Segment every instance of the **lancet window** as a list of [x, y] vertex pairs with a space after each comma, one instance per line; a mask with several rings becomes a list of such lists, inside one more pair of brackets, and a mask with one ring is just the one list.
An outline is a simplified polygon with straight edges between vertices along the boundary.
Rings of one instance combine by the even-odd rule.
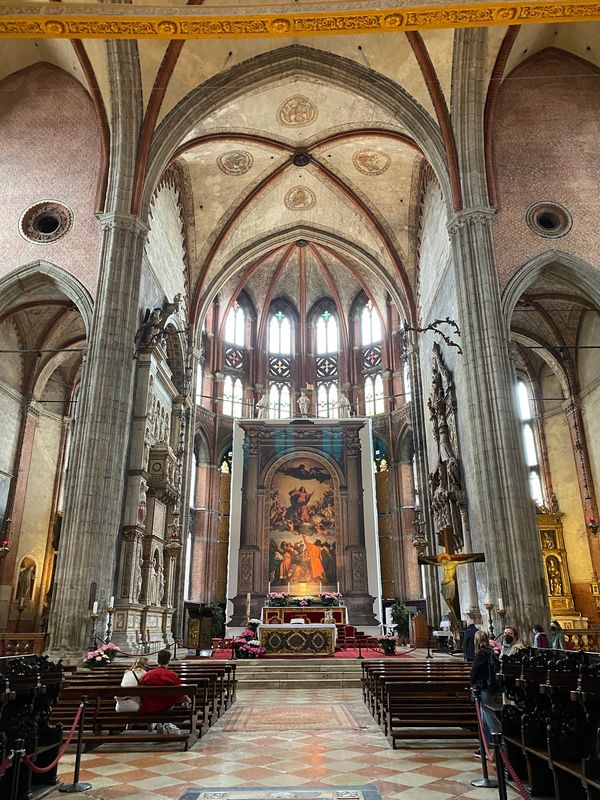
[[533, 500], [540, 505], [544, 504], [537, 444], [534, 427], [533, 398], [529, 387], [524, 380], [519, 380], [517, 384], [517, 392], [518, 410], [526, 464], [528, 469], [530, 494]]
[[364, 379], [365, 413], [368, 416], [385, 412], [384, 397], [384, 388], [382, 374], [382, 332], [380, 318], [370, 299], [362, 308], [361, 322], [362, 366]]
[[326, 308], [318, 317], [316, 325], [316, 345], [317, 413], [318, 417], [338, 417], [339, 367], [339, 338], [337, 317]]
[[289, 315], [280, 309], [271, 315], [269, 322], [268, 344], [269, 360], [268, 374], [269, 392], [269, 417], [277, 419], [289, 418], [291, 410], [291, 389], [293, 354], [293, 325]]

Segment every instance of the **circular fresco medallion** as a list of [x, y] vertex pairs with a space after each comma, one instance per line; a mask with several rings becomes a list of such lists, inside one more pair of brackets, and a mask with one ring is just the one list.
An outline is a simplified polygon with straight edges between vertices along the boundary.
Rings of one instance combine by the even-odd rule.
[[296, 186], [287, 192], [284, 202], [287, 208], [291, 210], [307, 210], [313, 207], [316, 203], [316, 198], [314, 194], [310, 189], [300, 186]]
[[315, 121], [318, 115], [317, 109], [310, 99], [301, 95], [295, 95], [285, 100], [278, 110], [277, 114], [277, 118], [280, 124], [289, 127], [296, 127], [308, 125]]
[[222, 154], [217, 157], [217, 165], [222, 172], [228, 175], [242, 175], [248, 172], [253, 167], [253, 158], [252, 154], [246, 151], [236, 150]]
[[353, 163], [356, 170], [365, 175], [372, 176], [376, 176], [381, 174], [387, 170], [391, 162], [390, 156], [386, 153], [380, 150], [363, 149], [355, 153], [353, 157]]

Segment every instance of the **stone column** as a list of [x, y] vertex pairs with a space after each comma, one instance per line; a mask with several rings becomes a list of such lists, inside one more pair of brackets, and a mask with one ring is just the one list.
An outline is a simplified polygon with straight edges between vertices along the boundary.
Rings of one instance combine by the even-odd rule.
[[482, 593], [489, 591], [494, 602], [502, 595], [508, 613], [507, 621], [515, 623], [526, 633], [536, 623], [546, 624], [549, 615], [534, 516], [534, 504], [530, 499], [517, 422], [512, 373], [509, 362], [508, 345], [503, 333], [499, 288], [495, 264], [491, 226], [494, 209], [484, 207], [457, 212], [449, 223], [454, 263], [464, 365], [460, 410], [463, 415], [465, 468], [473, 546], [486, 552], [487, 584], [479, 588]]
[[[82, 381], [81, 402], [73, 444], [75, 469], [70, 472], [66, 507], [49, 626], [51, 651], [80, 653], [84, 643], [93, 583], [101, 614], [112, 592], [117, 539], [121, 522], [126, 460], [133, 400], [133, 370], [134, 339], [138, 323], [139, 286], [144, 242], [147, 230], [137, 217], [128, 214], [108, 213], [99, 215], [103, 231], [98, 292], [86, 366]], [[103, 629], [102, 616], [98, 628]]]

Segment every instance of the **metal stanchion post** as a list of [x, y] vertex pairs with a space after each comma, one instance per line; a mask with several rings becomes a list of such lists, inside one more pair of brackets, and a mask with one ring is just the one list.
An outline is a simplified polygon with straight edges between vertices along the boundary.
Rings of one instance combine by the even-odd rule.
[[232, 635], [232, 642], [231, 659], [234, 660], [235, 660], [236, 656], [235, 651], [235, 636]]
[[24, 743], [23, 739], [16, 740], [12, 764], [12, 771], [13, 769], [11, 788], [10, 800], [17, 800], [18, 795], [21, 761], [25, 754]]
[[362, 655], [362, 648], [361, 637], [358, 637], [358, 647], [359, 653], [357, 657], [357, 659], [363, 660], [364, 658]]
[[494, 751], [496, 772], [498, 783], [498, 790], [499, 800], [507, 800], [507, 791], [506, 776], [502, 756], [502, 735], [499, 733], [494, 733], [491, 735]]
[[433, 659], [433, 656], [430, 649], [430, 638], [428, 635], [427, 644], [427, 652], [426, 659]]
[[83, 704], [79, 721], [77, 740], [77, 746], [74, 771], [73, 780], [73, 784], [63, 784], [58, 788], [59, 792], [68, 793], [77, 793], [92, 789], [92, 784], [85, 782], [80, 782], [79, 780], [84, 723], [85, 719], [85, 704], [87, 700], [87, 695], [81, 695], [81, 703]]
[[[475, 779], [470, 782], [472, 786], [480, 788], [498, 788], [498, 782], [494, 779], [489, 778], [488, 768], [486, 755], [485, 744], [483, 737], [483, 733], [478, 718], [478, 730], [482, 775], [482, 779]], [[472, 695], [474, 702], [479, 698], [479, 692], [472, 690]]]

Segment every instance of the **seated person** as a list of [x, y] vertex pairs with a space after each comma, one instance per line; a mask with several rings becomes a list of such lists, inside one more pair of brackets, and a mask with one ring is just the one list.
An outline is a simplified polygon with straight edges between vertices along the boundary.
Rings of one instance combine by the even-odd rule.
[[[157, 655], [158, 667], [150, 670], [144, 675], [141, 682], [141, 686], [150, 686], [181, 685], [180, 677], [167, 666], [171, 658], [171, 653], [167, 650], [161, 650]], [[190, 698], [185, 695], [175, 694], [153, 697], [147, 696], [142, 698], [141, 709], [143, 713], [159, 712], [171, 709], [175, 704], [190, 702]], [[172, 723], [158, 724], [158, 733], [180, 733], [180, 729]]]
[[[142, 680], [148, 669], [149, 663], [147, 657], [139, 657], [134, 662], [129, 669], [125, 671], [121, 683], [121, 687], [133, 687], [141, 685]], [[139, 712], [141, 703], [139, 696], [116, 697], [116, 703], [115, 710], [122, 713], [131, 712]]]

